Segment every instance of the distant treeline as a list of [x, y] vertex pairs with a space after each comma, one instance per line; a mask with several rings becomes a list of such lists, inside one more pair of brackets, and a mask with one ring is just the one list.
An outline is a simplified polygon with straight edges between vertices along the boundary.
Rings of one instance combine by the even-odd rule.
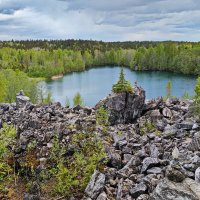
[[167, 42], [111, 42], [74, 40], [54, 40], [52, 41], [42, 40], [36, 41], [8, 41], [0, 42], [0, 69], [11, 69], [15, 70], [18, 69], [25, 72], [32, 77], [46, 77], [48, 78], [54, 75], [77, 71], [82, 71], [92, 66], [115, 65], [124, 65], [129, 67], [134, 70], [152, 70], [169, 71], [198, 75], [200, 74], [200, 43], [186, 42], [173, 42], [169, 41]]

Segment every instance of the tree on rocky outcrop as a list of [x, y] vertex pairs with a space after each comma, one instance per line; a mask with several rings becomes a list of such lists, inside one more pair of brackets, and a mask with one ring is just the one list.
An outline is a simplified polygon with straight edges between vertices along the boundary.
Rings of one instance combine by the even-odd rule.
[[126, 80], [125, 81], [125, 77], [123, 67], [121, 67], [121, 69], [119, 79], [117, 83], [112, 86], [112, 90], [114, 93], [118, 93], [125, 92], [132, 93], [133, 91], [133, 89], [130, 82]]

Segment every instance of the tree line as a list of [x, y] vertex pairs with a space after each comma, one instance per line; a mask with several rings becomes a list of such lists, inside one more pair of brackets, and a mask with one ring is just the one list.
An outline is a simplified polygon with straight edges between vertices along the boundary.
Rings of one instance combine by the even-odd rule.
[[[68, 49], [69, 48], [64, 49], [60, 48], [56, 49], [41, 48], [39, 44], [44, 42], [40, 41], [37, 48], [30, 48], [28, 45], [27, 49], [19, 48], [21, 49], [15, 48], [18, 42], [9, 42], [15, 47], [4, 47], [0, 48], [0, 69], [10, 69], [17, 70], [17, 69], [26, 73], [31, 77], [42, 77], [49, 78], [54, 75], [63, 74], [76, 71], [82, 71], [93, 66], [116, 65], [123, 65], [129, 67], [133, 70], [152, 70], [169, 71], [187, 74], [200, 75], [200, 43], [185, 43], [169, 42], [147, 43], [147, 46], [141, 45], [137, 48], [121, 48], [120, 45], [112, 48], [109, 47], [109, 43], [106, 43], [108, 50], [102, 49], [98, 45], [89, 47], [89, 42], [86, 43], [82, 42], [82, 46], [78, 47], [83, 50], [76, 50], [76, 48]], [[23, 46], [25, 44], [31, 45], [32, 43], [37, 44], [37, 42], [26, 41], [25, 43], [21, 42], [19, 46]], [[49, 46], [52, 42], [48, 42]]]

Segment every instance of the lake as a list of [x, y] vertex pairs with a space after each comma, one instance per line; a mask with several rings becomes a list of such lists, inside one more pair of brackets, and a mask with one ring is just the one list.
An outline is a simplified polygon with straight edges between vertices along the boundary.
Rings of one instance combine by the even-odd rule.
[[[91, 107], [95, 105], [98, 101], [106, 96], [111, 93], [112, 85], [118, 81], [120, 71], [120, 67], [111, 67], [108, 66], [104, 67], [93, 68], [83, 72], [76, 72], [64, 75], [66, 76], [57, 80], [47, 81], [43, 83], [48, 91], [52, 92], [53, 100], [58, 101], [65, 105], [67, 96], [70, 101], [70, 105], [73, 105], [73, 98], [76, 93], [79, 92], [83, 98], [86, 105]], [[194, 95], [194, 87], [196, 83], [196, 76], [191, 76], [166, 72], [152, 71], [154, 72], [144, 71], [133, 71], [125, 67], [124, 69], [126, 80], [129, 80], [134, 86], [134, 82], [137, 81], [137, 84], [143, 87], [146, 92], [146, 99], [155, 98], [159, 96], [166, 96], [166, 85], [169, 80], [172, 82], [172, 92], [171, 92], [173, 96], [180, 97], [186, 92], [190, 95]]]

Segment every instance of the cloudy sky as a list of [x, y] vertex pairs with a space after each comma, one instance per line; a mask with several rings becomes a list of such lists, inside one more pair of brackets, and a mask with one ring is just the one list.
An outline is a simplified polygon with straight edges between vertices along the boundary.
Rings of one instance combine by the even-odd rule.
[[88, 39], [108, 41], [147, 40], [157, 40], [200, 41], [200, 0], [0, 0], [0, 40], [23, 39]]

